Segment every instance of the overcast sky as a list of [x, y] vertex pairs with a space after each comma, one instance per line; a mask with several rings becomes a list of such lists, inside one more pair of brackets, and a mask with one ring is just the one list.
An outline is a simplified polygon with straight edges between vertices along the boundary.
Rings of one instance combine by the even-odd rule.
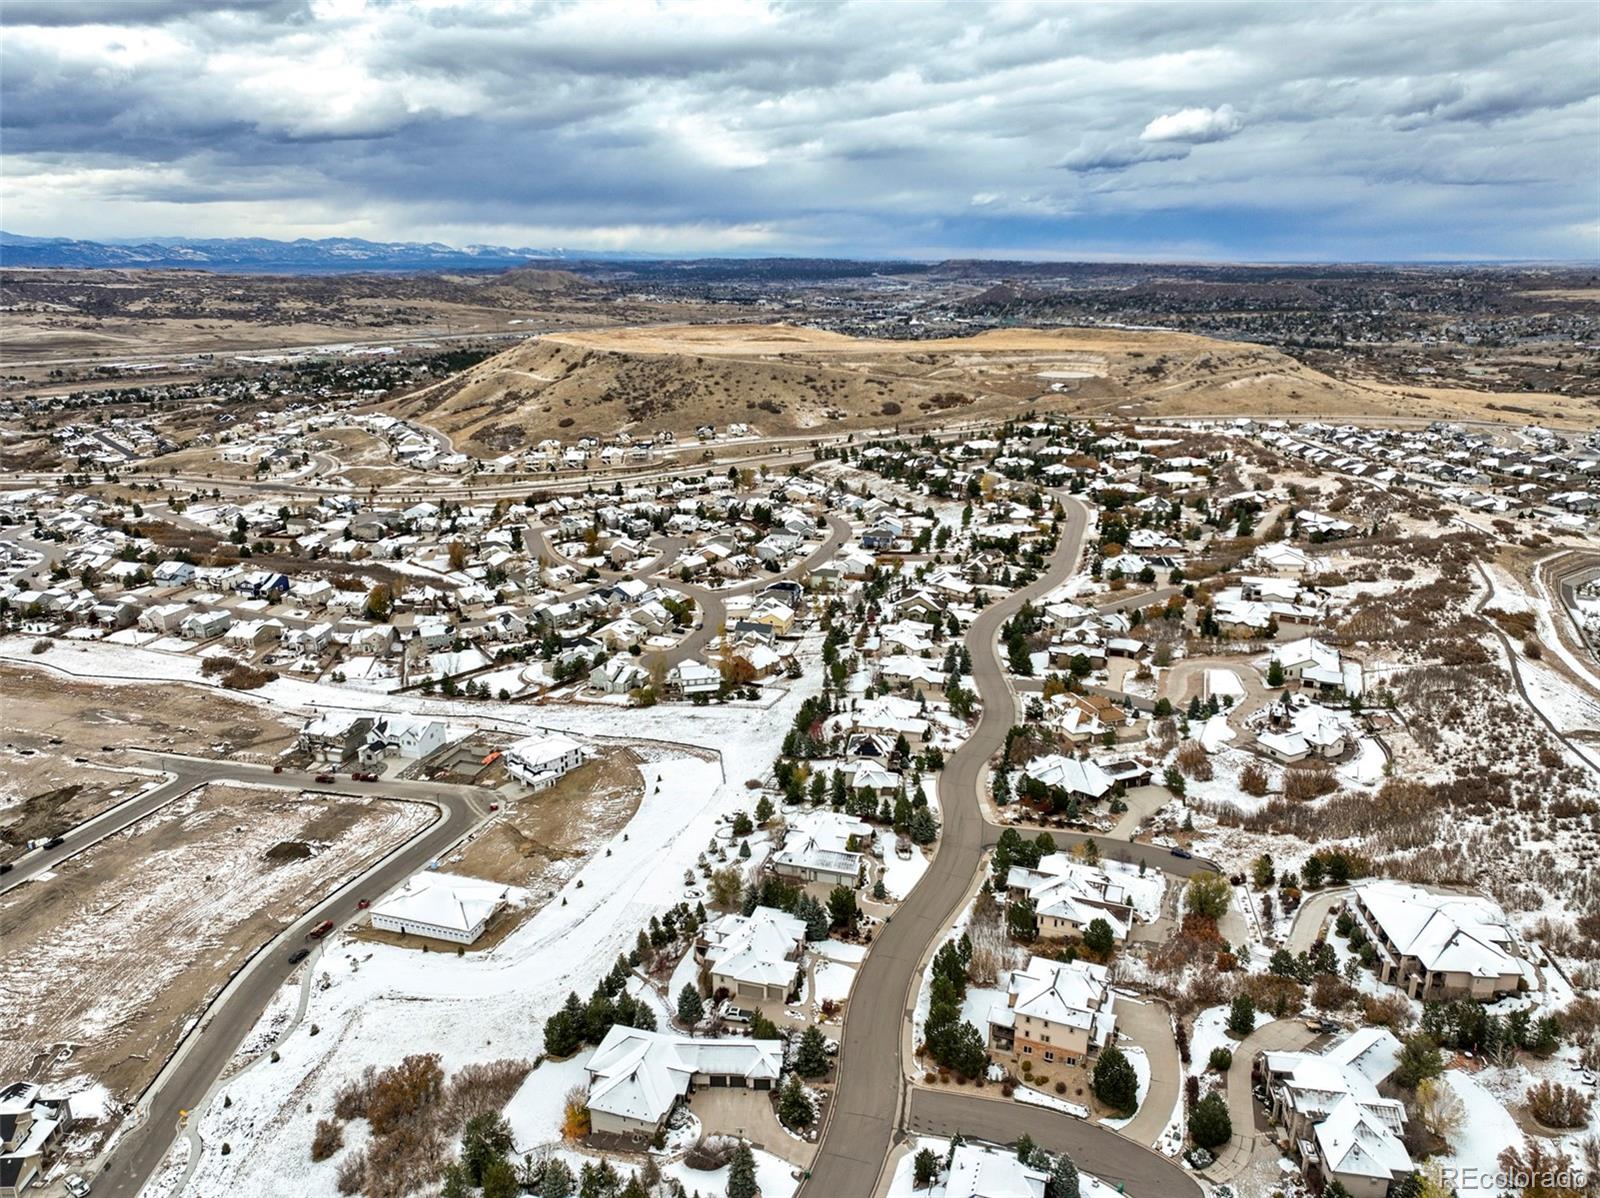
[[0, 222], [9, 232], [94, 238], [156, 236], [336, 236], [686, 253], [1186, 259], [1600, 258], [1600, 3], [1308, 4], [761, 3], [362, 3], [357, 0], [2, 0], [0, 48]]

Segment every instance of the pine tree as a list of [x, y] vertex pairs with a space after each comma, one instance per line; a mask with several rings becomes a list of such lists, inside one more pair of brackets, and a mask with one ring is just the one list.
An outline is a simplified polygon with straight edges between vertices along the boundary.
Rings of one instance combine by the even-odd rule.
[[746, 1143], [741, 1142], [735, 1151], [731, 1162], [727, 1186], [727, 1198], [757, 1198], [758, 1191], [755, 1173], [755, 1164], [753, 1154]]
[[795, 1072], [801, 1076], [808, 1078], [822, 1077], [828, 1070], [828, 1058], [826, 1050], [826, 1041], [820, 1029], [814, 1025], [807, 1028], [801, 1038], [795, 1060]]
[[1080, 1183], [1078, 1171], [1070, 1157], [1063, 1153], [1055, 1159], [1046, 1186], [1047, 1198], [1080, 1198]]
[[1094, 1069], [1092, 1084], [1096, 1096], [1109, 1107], [1121, 1112], [1131, 1113], [1137, 1106], [1137, 1075], [1131, 1063], [1119, 1049], [1111, 1046], [1102, 1053]]
[[560, 1158], [552, 1157], [545, 1165], [537, 1193], [539, 1198], [570, 1198], [575, 1188], [575, 1180], [570, 1168]]
[[816, 1118], [814, 1104], [797, 1074], [791, 1074], [780, 1095], [778, 1109], [779, 1120], [788, 1128], [799, 1132], [809, 1128]]
[[686, 983], [680, 993], [677, 1005], [677, 1019], [691, 1030], [701, 1022], [705, 1014], [704, 1003], [696, 987], [691, 983]]
[[1231, 1120], [1226, 1100], [1219, 1091], [1211, 1091], [1196, 1105], [1190, 1116], [1188, 1125], [1190, 1137], [1197, 1146], [1210, 1150], [1227, 1142], [1232, 1136]]

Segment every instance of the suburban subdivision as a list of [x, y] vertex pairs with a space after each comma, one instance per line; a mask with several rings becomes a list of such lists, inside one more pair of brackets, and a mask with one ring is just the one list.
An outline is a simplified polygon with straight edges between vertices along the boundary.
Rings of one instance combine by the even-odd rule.
[[[0, 674], [6, 718], [0, 757], [0, 1195], [535, 1195], [539, 1198], [983, 1198], [1570, 1195], [1600, 1161], [1600, 894], [1595, 887], [1600, 805], [1600, 406], [1577, 388], [1533, 421], [1522, 392], [1429, 393], [1460, 414], [1376, 410], [1387, 393], [1267, 348], [1185, 332], [1092, 328], [865, 330], [857, 315], [621, 325], [371, 349], [354, 343], [162, 360], [150, 380], [119, 363], [19, 365], [4, 386], [7, 473], [0, 485]], [[554, 322], [603, 305], [578, 275]], [[950, 302], [944, 285], [924, 294], [930, 326]], [[141, 284], [171, 298], [191, 279]]]

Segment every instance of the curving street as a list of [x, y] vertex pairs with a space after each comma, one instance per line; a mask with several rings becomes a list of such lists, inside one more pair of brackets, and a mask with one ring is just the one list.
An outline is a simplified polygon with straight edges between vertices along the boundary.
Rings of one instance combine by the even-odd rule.
[[938, 848], [927, 873], [875, 939], [855, 982], [841, 1038], [839, 1081], [815, 1162], [799, 1193], [805, 1198], [873, 1195], [892, 1148], [908, 1129], [933, 1134], [963, 1133], [1008, 1143], [1025, 1131], [1046, 1148], [1070, 1153], [1092, 1172], [1127, 1182], [1128, 1192], [1148, 1198], [1200, 1195], [1200, 1187], [1173, 1163], [1104, 1127], [1052, 1111], [947, 1091], [912, 1091], [905, 1079], [902, 1032], [909, 1019], [923, 960], [933, 942], [944, 934], [967, 897], [986, 844], [994, 842], [995, 830], [985, 821], [975, 797], [986, 766], [1016, 719], [1016, 707], [995, 645], [1001, 624], [1023, 604], [1060, 584], [1078, 568], [1090, 511], [1078, 501], [1064, 497], [1066, 514], [1062, 535], [1047, 569], [1033, 584], [982, 610], [965, 637], [983, 712], [968, 741], [948, 758], [941, 782], [943, 824]]
[[[486, 793], [473, 787], [397, 781], [319, 785], [309, 773], [274, 773], [270, 767], [151, 753], [174, 779], [116, 810], [116, 818], [101, 826], [86, 825], [73, 831], [42, 867], [46, 868], [129, 825], [185, 792], [209, 782], [242, 782], [322, 793], [374, 796], [428, 803], [439, 811], [438, 817], [425, 829], [366, 872], [302, 912], [284, 931], [253, 954], [196, 1022], [159, 1075], [141, 1097], [94, 1180], [95, 1194], [135, 1198], [154, 1174], [181, 1126], [183, 1112], [194, 1109], [224, 1070], [273, 997], [300, 966], [289, 963], [288, 954], [304, 943], [307, 931], [326, 918], [339, 927], [357, 916], [357, 899], [386, 892], [437, 858], [488, 817]], [[15, 885], [36, 873], [19, 862]]]

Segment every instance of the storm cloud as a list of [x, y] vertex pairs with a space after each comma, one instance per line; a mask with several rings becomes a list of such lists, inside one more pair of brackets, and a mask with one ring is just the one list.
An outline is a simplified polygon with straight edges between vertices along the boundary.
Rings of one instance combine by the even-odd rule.
[[638, 2], [361, 4], [360, 0], [10, 2], [0, 4], [0, 123], [5, 227], [16, 233], [86, 237], [333, 235], [661, 252], [1275, 259], [1600, 258], [1600, 8], [1579, 4], [1369, 5], [786, 4], [747, 0], [695, 5]]

